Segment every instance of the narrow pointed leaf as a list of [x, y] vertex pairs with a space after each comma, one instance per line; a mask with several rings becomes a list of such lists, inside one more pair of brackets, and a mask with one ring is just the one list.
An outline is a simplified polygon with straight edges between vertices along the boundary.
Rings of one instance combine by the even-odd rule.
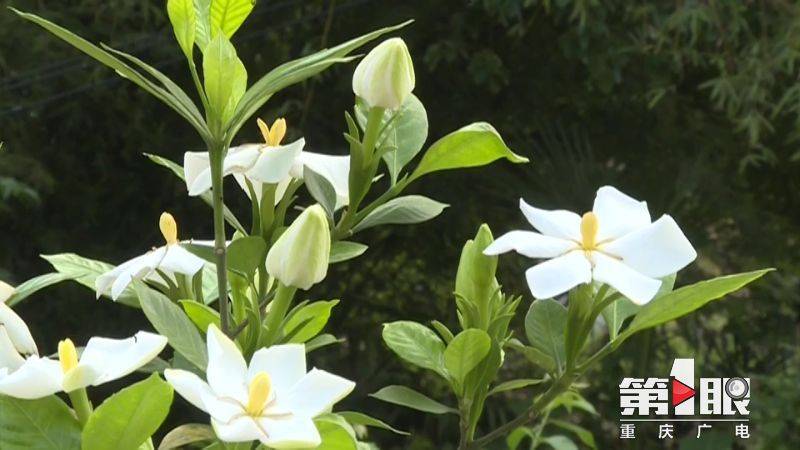
[[443, 414], [450, 413], [457, 414], [457, 410], [434, 400], [412, 389], [403, 386], [395, 385], [385, 387], [374, 393], [370, 394], [371, 397], [387, 402], [407, 407], [413, 409], [434, 414]]

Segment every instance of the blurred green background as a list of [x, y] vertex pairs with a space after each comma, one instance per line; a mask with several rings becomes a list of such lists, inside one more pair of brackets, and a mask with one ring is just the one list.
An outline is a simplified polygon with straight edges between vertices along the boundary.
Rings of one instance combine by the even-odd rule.
[[[347, 343], [312, 354], [313, 364], [358, 380], [360, 386], [342, 407], [359, 409], [414, 433], [408, 438], [375, 431], [369, 437], [387, 449], [454, 449], [456, 418], [425, 416], [368, 399], [367, 394], [389, 384], [421, 385], [448, 401], [440, 382], [397, 361], [381, 343], [380, 323], [399, 319], [456, 321], [452, 289], [460, 248], [484, 221], [498, 234], [525, 225], [516, 205], [520, 197], [540, 207], [589, 210], [596, 187], [608, 183], [649, 203], [653, 215], [673, 214], [701, 255], [679, 278], [678, 285], [709, 276], [770, 266], [780, 269], [734, 299], [710, 305], [697, 314], [630, 341], [592, 374], [584, 393], [600, 414], [572, 413], [570, 420], [592, 430], [600, 448], [730, 448], [797, 449], [800, 444], [800, 319], [798, 255], [800, 219], [800, 5], [787, 1], [632, 1], [614, 0], [336, 1], [262, 0], [234, 40], [252, 80], [284, 61], [371, 30], [410, 18], [417, 21], [402, 32], [416, 63], [417, 95], [428, 109], [430, 141], [477, 119], [491, 122], [515, 151], [531, 158], [532, 164], [521, 166], [499, 163], [484, 169], [453, 172], [426, 179], [412, 188], [451, 205], [440, 218], [420, 226], [383, 228], [361, 236], [371, 249], [361, 258], [336, 268], [309, 295], [313, 299], [340, 298], [329, 329]], [[119, 77], [4, 9], [0, 13], [0, 240], [0, 279], [16, 284], [50, 269], [37, 255], [70, 252], [118, 264], [160, 242], [157, 215], [168, 209], [178, 218], [182, 238], [212, 235], [210, 211], [200, 200], [187, 198], [185, 185], [141, 155], [146, 151], [180, 161], [185, 150], [200, 150], [202, 143], [178, 116]], [[618, 383], [623, 376], [667, 376], [674, 357], [695, 357], [698, 376], [748, 376], [753, 380], [751, 440], [732, 439], [733, 430], [719, 425], [716, 439], [695, 441], [693, 429], [679, 428], [675, 441], [658, 441], [656, 429], [641, 428], [636, 442], [618, 440]], [[146, 60], [187, 86], [191, 85], [167, 22], [163, 1], [120, 0], [18, 1], [0, 3], [38, 13], [92, 40], [106, 42]], [[124, 336], [149, 325], [138, 311], [96, 299], [89, 291], [69, 282], [41, 292], [18, 308], [46, 353], [64, 336], [83, 341], [91, 335]], [[312, 151], [345, 154], [343, 112], [354, 105], [349, 81], [355, 65], [343, 65], [272, 98], [260, 115], [267, 120], [285, 115], [292, 136], [304, 135]], [[500, 278], [507, 291], [525, 295], [517, 327], [531, 299], [521, 274], [530, 262], [516, 255], [501, 259]], [[483, 428], [502, 422], [524, 407], [524, 391], [489, 402]], [[227, 201], [247, 219], [249, 207], [231, 181]], [[206, 421], [200, 413], [179, 402], [172, 417]], [[502, 374], [503, 380], [533, 375], [510, 361]], [[256, 124], [246, 128], [236, 142], [258, 139]], [[111, 390], [92, 391], [97, 400]]]

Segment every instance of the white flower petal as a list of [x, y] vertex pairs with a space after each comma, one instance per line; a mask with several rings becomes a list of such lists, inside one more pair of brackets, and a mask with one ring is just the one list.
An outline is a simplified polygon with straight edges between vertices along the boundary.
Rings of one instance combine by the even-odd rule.
[[62, 383], [62, 387], [65, 392], [71, 392], [75, 390], [84, 388], [91, 385], [95, 384], [102, 374], [99, 368], [90, 366], [83, 364], [79, 364], [64, 375]]
[[488, 255], [496, 255], [513, 250], [525, 256], [532, 258], [551, 258], [556, 257], [576, 248], [577, 244], [573, 241], [555, 237], [547, 236], [534, 232], [517, 230], [506, 233], [499, 237], [484, 250], [484, 253]]
[[274, 147], [269, 147], [261, 151], [259, 156], [254, 165], [247, 170], [246, 175], [252, 182], [263, 183], [277, 183], [283, 180], [287, 177], [296, 160], [301, 153], [306, 141], [302, 138], [294, 142], [284, 146]]
[[692, 262], [696, 258], [697, 253], [672, 217], [665, 215], [646, 227], [633, 232], [602, 246], [603, 251], [622, 259], [622, 262], [645, 275], [652, 278], [660, 278], [676, 272]]
[[34, 399], [46, 397], [62, 390], [63, 373], [59, 362], [36, 356], [31, 356], [15, 371], [0, 379], [0, 394], [23, 399]]
[[13, 342], [11, 340], [5, 326], [0, 325], [0, 368], [5, 368], [13, 371], [20, 367], [24, 363], [25, 359], [19, 353]]
[[93, 368], [100, 374], [92, 384], [97, 385], [126, 376], [152, 360], [165, 348], [167, 341], [165, 337], [152, 333], [141, 331], [134, 336], [126, 339], [112, 339], [100, 337], [94, 337], [90, 339], [80, 357], [79, 365], [85, 365]]
[[110, 293], [112, 299], [116, 300], [133, 280], [142, 279], [152, 272], [162, 258], [166, 250], [164, 246], [160, 248], [134, 258], [126, 262], [103, 274], [96, 279], [95, 285], [97, 297]]
[[648, 302], [653, 298], [660, 288], [662, 282], [656, 279], [650, 278], [638, 272], [622, 262], [598, 252], [594, 252], [592, 255], [594, 263], [593, 274], [593, 279], [608, 284], [633, 302], [640, 305]]
[[160, 262], [159, 267], [174, 273], [180, 273], [185, 275], [192, 276], [202, 269], [205, 264], [204, 260], [185, 249], [179, 245], [168, 245], [165, 256]]
[[596, 240], [600, 242], [610, 239], [614, 239], [650, 224], [651, 218], [646, 202], [635, 200], [611, 186], [603, 186], [597, 192], [592, 212], [597, 216], [599, 227]]
[[246, 414], [245, 407], [236, 400], [229, 397], [220, 397], [212, 391], [210, 394], [206, 392], [201, 392], [201, 400], [204, 405], [204, 410], [208, 412], [212, 419], [216, 420], [222, 423], [228, 423], [237, 418]]
[[527, 204], [524, 200], [520, 199], [520, 208], [527, 219], [538, 231], [545, 235], [565, 239], [580, 241], [581, 237], [580, 229], [581, 217], [576, 213], [564, 210], [546, 210], [537, 208]]
[[10, 307], [3, 303], [0, 303], [0, 328], [4, 328], [7, 333], [10, 340], [18, 352], [26, 354], [38, 354], [38, 349], [27, 325]]
[[306, 353], [304, 344], [284, 344], [261, 349], [255, 352], [251, 360], [248, 372], [248, 383], [260, 372], [266, 372], [270, 377], [273, 388], [278, 395], [288, 392], [306, 373]]
[[591, 282], [591, 264], [585, 256], [583, 251], [573, 251], [564, 255], [541, 263], [526, 270], [526, 278], [530, 289], [534, 297], [538, 299], [550, 298], [566, 292], [577, 285]]
[[259, 440], [265, 437], [263, 433], [254, 419], [248, 416], [242, 416], [232, 420], [227, 423], [212, 419], [211, 422], [217, 437], [224, 442], [245, 442]]
[[282, 449], [317, 448], [321, 443], [321, 437], [312, 419], [305, 417], [293, 417], [289, 419], [277, 419], [263, 418], [258, 421], [262, 428], [266, 431], [267, 437], [260, 439], [262, 443], [267, 446], [278, 450]]
[[209, 385], [195, 374], [188, 371], [175, 369], [165, 369], [164, 376], [168, 383], [185, 399], [194, 406], [202, 410], [207, 412], [203, 398], [204, 395], [210, 396], [214, 395]]
[[4, 282], [0, 280], [0, 303], [5, 303], [16, 291], [14, 287], [9, 284]]
[[256, 144], [245, 144], [240, 146], [231, 148], [228, 152], [223, 163], [223, 176], [235, 173], [243, 173], [251, 169], [257, 162], [261, 154], [261, 149], [264, 145]]
[[[322, 154], [310, 152], [303, 152], [299, 158], [303, 166], [307, 167], [327, 180], [333, 187], [337, 197], [336, 204], [337, 209], [349, 204], [349, 180], [350, 156], [338, 156]], [[301, 178], [302, 174], [297, 177]]]
[[207, 380], [213, 391], [220, 397], [229, 397], [245, 405], [249, 398], [247, 383], [247, 365], [238, 347], [213, 324], [208, 327], [207, 335], [208, 357]]
[[184, 155], [184, 176], [188, 191], [190, 196], [194, 196], [199, 195], [211, 188], [211, 182], [210, 161], [208, 152], [186, 152]]
[[286, 395], [276, 399], [277, 408], [290, 410], [293, 414], [312, 418], [331, 409], [334, 404], [349, 394], [355, 388], [355, 383], [342, 377], [317, 369], [312, 369], [292, 387]]

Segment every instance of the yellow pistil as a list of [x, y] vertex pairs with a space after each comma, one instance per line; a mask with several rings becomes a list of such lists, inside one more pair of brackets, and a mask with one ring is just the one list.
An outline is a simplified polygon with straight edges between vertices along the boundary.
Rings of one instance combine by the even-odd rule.
[[58, 347], [58, 353], [59, 359], [63, 373], [67, 373], [78, 365], [78, 357], [76, 349], [71, 339], [67, 338], [59, 342]]
[[177, 224], [174, 218], [170, 213], [165, 212], [161, 214], [159, 221], [159, 226], [163, 236], [166, 241], [168, 245], [174, 244], [178, 242], [177, 233]]
[[247, 414], [251, 416], [260, 416], [268, 401], [271, 393], [271, 378], [266, 372], [259, 372], [252, 380], [249, 385], [249, 394], [248, 403], [246, 407]]
[[582, 239], [581, 245], [585, 251], [596, 249], [597, 242], [598, 222], [597, 216], [592, 212], [587, 212], [582, 216], [580, 228]]
[[285, 119], [283, 118], [276, 119], [270, 128], [264, 121], [259, 118], [257, 122], [259, 128], [266, 144], [271, 147], [279, 146], [286, 133], [287, 127]]

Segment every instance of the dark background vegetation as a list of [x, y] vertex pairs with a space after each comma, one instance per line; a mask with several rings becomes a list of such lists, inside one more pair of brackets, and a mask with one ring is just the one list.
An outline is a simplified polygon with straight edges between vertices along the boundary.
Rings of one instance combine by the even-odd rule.
[[[798, 245], [800, 221], [800, 82], [800, 6], [791, 1], [677, 1], [516, 0], [379, 2], [365, 0], [261, 1], [234, 40], [253, 80], [279, 63], [376, 28], [414, 17], [416, 23], [401, 32], [416, 62], [418, 94], [428, 110], [431, 140], [474, 120], [492, 122], [514, 150], [533, 159], [526, 167], [499, 163], [488, 168], [447, 173], [424, 180], [412, 189], [452, 205], [440, 218], [420, 226], [384, 228], [362, 235], [371, 248], [361, 259], [336, 267], [310, 297], [342, 298], [329, 328], [348, 342], [313, 354], [314, 364], [358, 380], [359, 388], [343, 407], [363, 410], [415, 433], [408, 439], [376, 431], [370, 436], [385, 448], [449, 449], [457, 431], [455, 418], [430, 417], [382, 404], [365, 396], [386, 384], [420, 385], [449, 402], [437, 381], [398, 362], [380, 342], [381, 322], [403, 319], [456, 321], [451, 291], [460, 247], [486, 221], [497, 234], [525, 225], [516, 205], [520, 196], [539, 206], [588, 210], [596, 187], [609, 182], [635, 197], [648, 200], [653, 214], [672, 213], [699, 250], [698, 262], [681, 274], [678, 285], [709, 276], [770, 266], [780, 269], [740, 295], [631, 341], [594, 371], [584, 393], [601, 415], [576, 414], [569, 419], [593, 430], [600, 448], [729, 448], [733, 430], [718, 425], [715, 440], [661, 442], [645, 427], [632, 445], [618, 440], [617, 384], [622, 376], [667, 376], [673, 357], [696, 357], [698, 376], [750, 376], [753, 380], [751, 440], [734, 440], [735, 448], [794, 449], [800, 444]], [[37, 255], [70, 251], [116, 264], [160, 242], [156, 219], [163, 209], [176, 214], [182, 238], [211, 236], [210, 210], [198, 200], [188, 198], [183, 184], [142, 156], [143, 151], [180, 160], [184, 151], [202, 147], [192, 130], [168, 109], [114, 74], [4, 9], [0, 13], [0, 139], [5, 143], [0, 159], [0, 278], [15, 284], [50, 269]], [[6, 4], [41, 14], [92, 40], [106, 42], [148, 60], [189, 88], [190, 82], [166, 21], [164, 1], [115, 0], [15, 1]], [[92, 335], [124, 336], [147, 325], [139, 311], [94, 298], [93, 292], [69, 283], [45, 290], [18, 308], [46, 353], [65, 335], [81, 341]], [[265, 120], [285, 115], [294, 136], [304, 135], [314, 151], [345, 153], [343, 111], [353, 106], [349, 64], [275, 96], [260, 114]], [[502, 259], [500, 277], [507, 290], [530, 298], [521, 273], [529, 261], [511, 256]], [[523, 406], [526, 395], [521, 392], [489, 402], [486, 423], [499, 423]], [[228, 198], [245, 219], [250, 212], [232, 183]], [[502, 378], [533, 376], [527, 368], [511, 365]], [[256, 126], [249, 126], [236, 141], [256, 139]], [[206, 420], [181, 403], [179, 411]], [[695, 430], [678, 428], [682, 438]], [[92, 391], [98, 401], [107, 390]]]

